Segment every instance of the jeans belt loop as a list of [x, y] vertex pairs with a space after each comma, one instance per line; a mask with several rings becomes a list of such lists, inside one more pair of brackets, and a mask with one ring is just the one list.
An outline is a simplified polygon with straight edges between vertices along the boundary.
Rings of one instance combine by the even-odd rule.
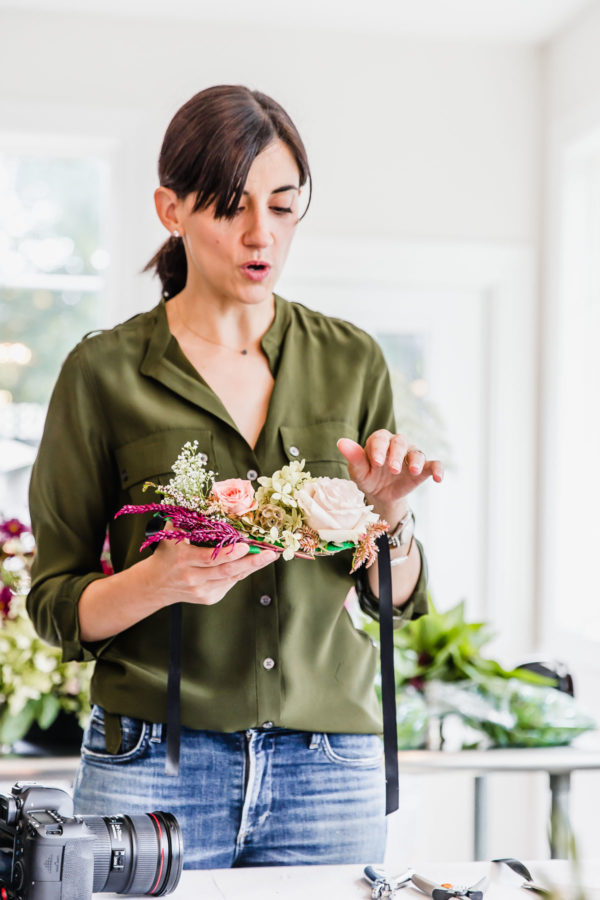
[[159, 722], [160, 723], [151, 723], [151, 734], [150, 741], [154, 743], [161, 743], [162, 739], [163, 724]]
[[312, 733], [311, 740], [309, 745], [309, 749], [313, 750], [318, 748], [320, 746], [322, 739], [322, 733]]

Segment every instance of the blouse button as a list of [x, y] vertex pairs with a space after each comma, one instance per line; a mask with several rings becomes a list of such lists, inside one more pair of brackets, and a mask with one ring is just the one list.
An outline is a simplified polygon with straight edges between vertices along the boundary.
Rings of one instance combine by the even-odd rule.
[[273, 727], [273, 722], [271, 721], [267, 721], [262, 724], [262, 728], [265, 729], [269, 729]]
[[253, 469], [249, 469], [247, 473], [246, 474], [247, 479], [250, 481], [255, 481], [258, 476], [258, 475], [257, 471]]
[[299, 449], [295, 446], [294, 445], [290, 446], [289, 451], [290, 455], [294, 457], [298, 457], [300, 453]]
[[199, 453], [198, 455], [198, 459], [202, 465], [206, 465], [208, 461], [208, 457], [207, 454], [203, 453]]
[[271, 658], [265, 658], [263, 662], [263, 665], [266, 670], [270, 670], [274, 668], [275, 664], [275, 661]]
[[270, 605], [272, 601], [272, 598], [268, 595], [263, 595], [260, 597], [260, 601], [261, 605], [265, 606], [265, 607]]

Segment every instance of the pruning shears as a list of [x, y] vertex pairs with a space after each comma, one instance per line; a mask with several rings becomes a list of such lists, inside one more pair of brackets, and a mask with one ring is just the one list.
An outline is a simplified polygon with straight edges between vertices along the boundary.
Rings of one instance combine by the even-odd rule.
[[380, 900], [380, 898], [391, 898], [391, 900], [396, 896], [396, 892], [410, 883], [413, 874], [413, 870], [409, 868], [400, 875], [390, 876], [380, 867], [369, 865], [364, 868], [364, 877], [369, 883], [372, 889], [371, 896], [372, 900]]
[[417, 874], [413, 874], [411, 880], [414, 885], [434, 900], [450, 900], [450, 898], [467, 898], [467, 900], [482, 900], [483, 896], [489, 885], [489, 877], [485, 876], [473, 885], [469, 886], [462, 886], [454, 885], [448, 882], [440, 883], [433, 882]]

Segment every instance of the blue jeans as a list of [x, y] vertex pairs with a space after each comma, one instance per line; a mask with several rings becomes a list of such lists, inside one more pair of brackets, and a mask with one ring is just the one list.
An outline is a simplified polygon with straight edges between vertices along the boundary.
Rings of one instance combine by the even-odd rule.
[[95, 706], [83, 737], [82, 758], [73, 792], [76, 814], [140, 814], [157, 810], [174, 813], [182, 828], [185, 868], [223, 868], [242, 866], [367, 863], [383, 862], [386, 834], [385, 805], [385, 777], [382, 762], [382, 740], [371, 734], [309, 733], [276, 728], [253, 728], [244, 732], [226, 733], [182, 728], [179, 778], [165, 775], [166, 728], [137, 719], [121, 716], [122, 743], [117, 754], [106, 753], [103, 708]]

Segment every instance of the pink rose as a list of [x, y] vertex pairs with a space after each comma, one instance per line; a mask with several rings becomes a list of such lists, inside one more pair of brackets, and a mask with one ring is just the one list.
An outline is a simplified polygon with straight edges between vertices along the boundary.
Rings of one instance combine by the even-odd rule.
[[254, 495], [254, 489], [250, 481], [234, 478], [225, 480], [214, 482], [211, 493], [213, 497], [219, 501], [226, 515], [237, 516], [241, 516], [249, 512], [257, 507], [257, 503]]
[[378, 520], [378, 515], [372, 512], [372, 506], [365, 505], [365, 496], [352, 480], [322, 477], [306, 484], [294, 494], [296, 500], [303, 513], [308, 526], [318, 532], [320, 538], [325, 541], [340, 543], [347, 541], [357, 542], [366, 531], [368, 526]]

